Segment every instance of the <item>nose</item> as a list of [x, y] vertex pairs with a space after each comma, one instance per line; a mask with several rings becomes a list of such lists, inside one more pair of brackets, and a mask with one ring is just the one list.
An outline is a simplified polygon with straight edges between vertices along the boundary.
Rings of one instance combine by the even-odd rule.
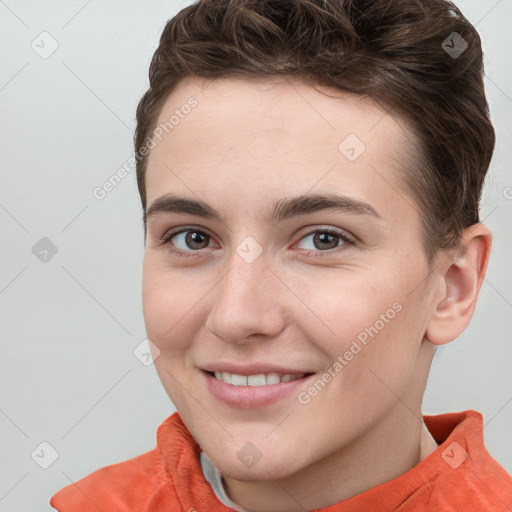
[[212, 292], [212, 306], [204, 327], [226, 343], [240, 344], [261, 341], [262, 337], [272, 338], [278, 336], [285, 326], [282, 298], [283, 286], [268, 265], [264, 254], [260, 255], [256, 260], [249, 263], [234, 252], [228, 269]]

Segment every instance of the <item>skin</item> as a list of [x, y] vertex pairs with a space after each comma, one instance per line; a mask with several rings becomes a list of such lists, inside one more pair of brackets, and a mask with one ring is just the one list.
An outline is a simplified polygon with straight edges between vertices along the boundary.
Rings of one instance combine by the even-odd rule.
[[[154, 365], [167, 392], [194, 438], [223, 474], [228, 497], [251, 512], [295, 512], [330, 506], [405, 473], [419, 462], [422, 430], [421, 402], [435, 346], [454, 340], [464, 329], [472, 316], [489, 258], [492, 234], [480, 223], [464, 231], [459, 250], [440, 253], [430, 270], [423, 250], [419, 206], [404, 185], [401, 164], [410, 148], [406, 124], [372, 100], [287, 80], [256, 84], [228, 77], [206, 83], [196, 78], [183, 80], [164, 103], [158, 122], [164, 122], [193, 95], [199, 104], [150, 151], [146, 179], [148, 209], [159, 197], [169, 193], [204, 201], [221, 213], [222, 222], [189, 214], [157, 213], [148, 217], [143, 274], [143, 310], [148, 337], [160, 351]], [[244, 409], [227, 406], [208, 393], [200, 368], [213, 361], [276, 362], [321, 374], [349, 349], [353, 340], [397, 302], [402, 308], [307, 405], [299, 403], [296, 393], [266, 408]], [[370, 204], [381, 218], [332, 210], [318, 211], [272, 224], [265, 220], [274, 202], [289, 196], [332, 191]], [[352, 163], [337, 148], [350, 133], [365, 143], [367, 149]], [[250, 235], [264, 251], [250, 264], [235, 250]], [[163, 245], [159, 242], [171, 229], [193, 225], [189, 237], [198, 230], [206, 235], [192, 246], [181, 233]], [[241, 463], [236, 453], [249, 441], [261, 452], [261, 459], [250, 468]], [[351, 235], [356, 243], [344, 243], [341, 238], [315, 242], [314, 235], [329, 227]], [[187, 252], [191, 257], [175, 255], [172, 248]]]

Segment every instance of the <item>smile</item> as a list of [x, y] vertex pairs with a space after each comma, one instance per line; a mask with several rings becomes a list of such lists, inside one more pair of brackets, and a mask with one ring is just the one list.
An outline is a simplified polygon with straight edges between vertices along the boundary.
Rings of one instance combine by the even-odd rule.
[[232, 374], [228, 372], [199, 371], [205, 381], [205, 386], [211, 395], [217, 400], [228, 406], [244, 409], [251, 409], [267, 406], [286, 399], [297, 399], [298, 394], [309, 387], [317, 374], [313, 373], [299, 374], [282, 374], [274, 373], [251, 375]]
[[271, 373], [265, 374], [263, 373], [255, 375], [246, 375], [234, 374], [227, 372], [211, 372], [214, 374], [215, 378], [229, 384], [236, 386], [251, 386], [256, 387], [274, 385], [283, 382], [288, 382], [302, 378], [307, 374], [287, 374]]

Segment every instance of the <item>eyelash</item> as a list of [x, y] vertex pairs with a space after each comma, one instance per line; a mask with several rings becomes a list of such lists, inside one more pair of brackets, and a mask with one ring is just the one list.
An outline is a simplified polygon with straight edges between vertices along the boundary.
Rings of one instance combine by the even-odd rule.
[[[346, 245], [355, 245], [355, 239], [333, 228], [324, 228], [320, 229], [315, 229], [305, 234], [299, 241], [313, 234], [318, 233], [333, 235], [339, 238], [344, 242], [339, 250], [321, 251], [308, 251], [307, 255], [317, 258], [321, 258], [334, 253], [338, 253], [346, 249], [342, 249]], [[199, 250], [183, 251], [172, 247], [170, 243], [173, 238], [180, 233], [193, 232], [199, 233], [207, 236], [213, 238], [207, 233], [195, 226], [185, 226], [174, 231], [168, 232], [161, 237], [159, 245], [170, 245], [169, 252], [170, 252], [180, 257], [196, 257]]]

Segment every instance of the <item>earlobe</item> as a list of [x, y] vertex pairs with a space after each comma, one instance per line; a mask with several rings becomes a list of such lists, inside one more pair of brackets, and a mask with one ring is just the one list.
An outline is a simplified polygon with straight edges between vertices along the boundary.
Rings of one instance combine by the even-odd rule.
[[464, 230], [460, 243], [454, 254], [442, 256], [439, 266], [443, 265], [444, 270], [438, 278], [441, 292], [437, 296], [432, 305], [432, 312], [428, 322], [425, 337], [432, 343], [438, 345], [446, 344], [459, 336], [467, 326], [474, 312], [479, 292], [487, 270], [492, 244], [492, 236], [489, 230], [485, 225], [478, 223]]

